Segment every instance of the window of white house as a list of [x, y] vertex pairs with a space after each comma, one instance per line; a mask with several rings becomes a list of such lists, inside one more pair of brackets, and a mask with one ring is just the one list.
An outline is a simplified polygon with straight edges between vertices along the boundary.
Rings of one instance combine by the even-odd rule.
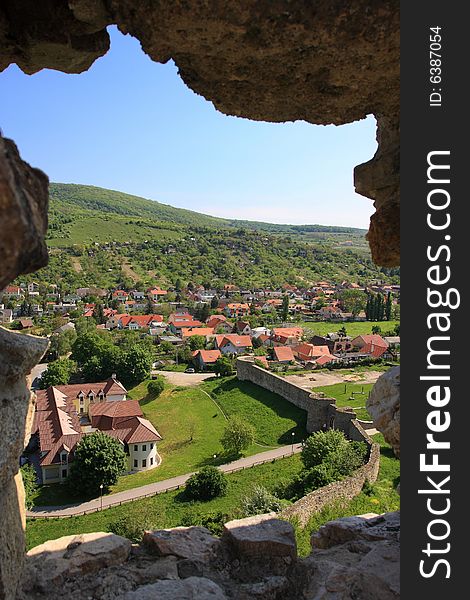
[[142, 447], [142, 450], [145, 451], [146, 451], [147, 448], [145, 443]]
[[150, 445], [150, 446], [151, 451], [154, 447], [154, 445], [152, 442]]
[[136, 460], [134, 460], [134, 467], [137, 468], [138, 466], [138, 461]]
[[154, 459], [152, 456], [150, 459], [150, 465], [153, 465], [154, 461]]
[[143, 459], [142, 462], [142, 467], [145, 468], [146, 466], [146, 459]]
[[67, 460], [67, 455], [66, 453], [62, 453], [61, 456], [61, 460], [62, 462], [66, 462]]
[[138, 445], [134, 445], [134, 451], [138, 451]]

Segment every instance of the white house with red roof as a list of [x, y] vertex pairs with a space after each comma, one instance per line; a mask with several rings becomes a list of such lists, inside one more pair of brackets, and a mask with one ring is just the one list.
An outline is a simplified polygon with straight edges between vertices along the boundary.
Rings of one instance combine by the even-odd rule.
[[118, 439], [123, 445], [128, 457], [129, 472], [147, 470], [156, 467], [160, 461], [155, 444], [162, 439], [152, 424], [144, 417], [137, 400], [126, 400], [127, 390], [113, 377], [104, 382], [54, 386], [38, 391], [32, 430], [32, 438], [38, 442], [37, 461], [43, 483], [63, 482], [69, 476], [69, 466], [73, 459], [75, 447], [84, 436], [98, 430]]
[[319, 346], [307, 343], [303, 343], [293, 348], [294, 356], [300, 361], [307, 364], [317, 364], [321, 366], [330, 362], [338, 361], [338, 358], [331, 354], [328, 346], [324, 345], [325, 346], [319, 345]]
[[252, 342], [250, 336], [242, 336], [235, 334], [223, 334], [215, 336], [215, 341], [216, 349], [218, 349], [224, 354], [241, 354], [249, 352], [252, 350]]
[[147, 292], [148, 297], [154, 302], [157, 302], [168, 294], [168, 290], [164, 290], [159, 287], [154, 287], [156, 288], [149, 289]]
[[293, 351], [291, 346], [278, 346], [273, 348], [274, 360], [279, 363], [286, 364], [294, 362], [295, 358]]

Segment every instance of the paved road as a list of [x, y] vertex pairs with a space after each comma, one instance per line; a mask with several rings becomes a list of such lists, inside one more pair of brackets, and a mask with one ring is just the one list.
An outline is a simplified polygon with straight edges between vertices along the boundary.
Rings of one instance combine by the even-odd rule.
[[[40, 378], [45, 370], [47, 370], [48, 364], [46, 363], [41, 363], [39, 364], [38, 364], [32, 369], [31, 374], [31, 380], [34, 384], [34, 382], [36, 378]], [[35, 387], [33, 384], [33, 388]]]
[[[182, 486], [193, 473], [187, 474], [106, 496], [102, 497], [102, 505], [103, 509], [133, 500], [160, 493]], [[87, 502], [63, 506], [38, 506], [27, 512], [27, 517], [44, 517], [48, 518], [78, 515], [87, 512], [95, 512], [101, 508], [101, 499], [97, 498]], [[227, 473], [270, 461], [276, 458], [281, 458], [292, 454], [292, 448], [295, 454], [301, 451], [301, 444], [295, 444], [281, 447], [247, 457], [219, 466], [220, 470]]]

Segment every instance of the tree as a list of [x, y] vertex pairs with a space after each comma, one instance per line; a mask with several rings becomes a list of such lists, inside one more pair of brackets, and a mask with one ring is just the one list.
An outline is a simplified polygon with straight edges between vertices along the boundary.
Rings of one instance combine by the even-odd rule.
[[385, 307], [385, 317], [386, 321], [391, 319], [392, 307], [392, 297], [390, 292], [388, 292]]
[[342, 431], [333, 429], [324, 432], [320, 431], [314, 433], [307, 438], [301, 453], [301, 459], [305, 467], [309, 469], [320, 464], [331, 454], [348, 443]]
[[205, 345], [205, 337], [201, 335], [195, 335], [190, 337], [189, 336], [188, 344], [192, 352], [193, 351], [201, 349], [204, 349]]
[[106, 323], [106, 318], [104, 314], [104, 308], [102, 303], [96, 303], [95, 307], [93, 311], [93, 316], [97, 323], [98, 324], [102, 324]]
[[153, 379], [148, 383], [147, 388], [148, 392], [153, 398], [157, 398], [163, 392], [165, 385], [163, 376], [158, 375], [157, 378]]
[[188, 497], [194, 500], [199, 500], [206, 501], [223, 495], [226, 493], [228, 485], [225, 474], [217, 468], [213, 466], [206, 466], [189, 478], [186, 484], [186, 493]]
[[211, 300], [211, 309], [215, 309], [217, 308], [219, 303], [219, 299], [217, 295], [215, 295]]
[[20, 470], [22, 475], [23, 483], [25, 491], [25, 500], [26, 508], [31, 509], [34, 505], [34, 501], [37, 494], [38, 489], [37, 478], [36, 473], [33, 466], [29, 464], [25, 464]]
[[286, 293], [283, 297], [282, 303], [281, 314], [281, 318], [283, 322], [287, 321], [289, 313], [289, 298], [287, 294]]
[[217, 360], [214, 366], [215, 373], [221, 377], [225, 377], [229, 376], [233, 374], [233, 365], [231, 360], [227, 357], [221, 356]]
[[40, 382], [41, 389], [46, 389], [51, 386], [64, 385], [68, 384], [71, 376], [76, 369], [76, 365], [71, 359], [61, 359], [49, 363], [46, 371], [42, 375]]
[[230, 454], [239, 454], [253, 443], [255, 438], [255, 428], [249, 423], [236, 416], [234, 416], [229, 418], [222, 437], [221, 439], [221, 443], [225, 451]]
[[351, 312], [355, 316], [365, 309], [367, 304], [367, 297], [365, 293], [360, 290], [348, 289], [342, 291], [340, 297], [343, 307], [346, 312]]
[[70, 483], [72, 487], [93, 495], [100, 493], [100, 487], [102, 483], [104, 491], [108, 491], [110, 487], [116, 483], [120, 474], [125, 470], [127, 458], [120, 441], [107, 435], [103, 432], [97, 431], [82, 438], [76, 447], [70, 473]]
[[120, 379], [126, 386], [132, 386], [142, 381], [150, 376], [153, 361], [153, 357], [150, 351], [142, 345], [134, 345], [129, 351], [125, 352], [123, 356], [124, 364], [119, 365]]
[[381, 329], [380, 325], [373, 325], [371, 330], [372, 334], [380, 334], [382, 330]]

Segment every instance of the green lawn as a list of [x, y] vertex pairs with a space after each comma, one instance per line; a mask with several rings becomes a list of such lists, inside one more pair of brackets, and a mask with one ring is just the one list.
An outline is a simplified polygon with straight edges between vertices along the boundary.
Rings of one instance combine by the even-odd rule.
[[235, 377], [224, 378], [204, 382], [201, 387], [214, 397], [216, 401], [227, 415], [237, 415], [254, 425], [256, 432], [256, 441], [267, 446], [274, 446], [290, 444], [293, 439], [297, 443], [306, 437], [306, 411], [300, 409], [279, 396], [261, 387], [249, 382], [240, 381]]
[[377, 480], [372, 486], [368, 493], [363, 492], [349, 502], [338, 502], [326, 507], [318, 513], [312, 516], [308, 523], [303, 529], [294, 524], [296, 531], [299, 555], [304, 556], [309, 555], [311, 550], [310, 543], [311, 534], [327, 522], [338, 518], [369, 513], [380, 513], [398, 510], [400, 506], [400, 497], [396, 490], [400, 477], [400, 461], [395, 457], [391, 448], [385, 441], [381, 434], [375, 434], [372, 439], [381, 445], [381, 454], [379, 475]]
[[347, 322], [343, 323], [323, 322], [304, 322], [294, 323], [293, 325], [299, 326], [309, 330], [308, 335], [326, 335], [327, 333], [338, 332], [344, 325], [348, 336], [355, 337], [362, 334], [372, 334], [372, 326], [380, 326], [383, 333], [384, 332], [392, 331], [399, 322], [391, 320], [389, 321], [367, 322]]
[[[358, 418], [364, 420], [372, 420], [365, 407], [366, 401], [369, 393], [373, 386], [373, 384], [363, 384], [342, 383], [326, 386], [313, 388], [313, 392], [324, 392], [327, 397], [332, 397], [336, 399], [336, 405], [339, 407], [349, 406], [355, 409]], [[361, 394], [362, 390], [365, 394]], [[352, 395], [354, 391], [356, 394]]]
[[[163, 460], [160, 466], [149, 471], [121, 476], [117, 484], [112, 488], [111, 494], [195, 471], [207, 464], [219, 465], [234, 459], [224, 454], [220, 442], [226, 424], [226, 420], [222, 412], [205, 392], [212, 393], [226, 414], [238, 414], [255, 425], [258, 443], [268, 446], [277, 446], [291, 443], [294, 431], [294, 441], [299, 441], [305, 437], [306, 412], [299, 409], [278, 396], [252, 384], [239, 381], [234, 377], [206, 382], [201, 387], [174, 388], [167, 386], [159, 398], [153, 399], [147, 395], [147, 380], [129, 391], [128, 398], [138, 400], [146, 418], [150, 420], [164, 439], [158, 443], [158, 451]], [[69, 504], [87, 498], [72, 496], [67, 486], [50, 485], [41, 487], [35, 502], [37, 506]], [[268, 449], [254, 443], [243, 454], [248, 456]]]
[[226, 495], [207, 502], [184, 502], [184, 494], [180, 491], [172, 491], [150, 498], [137, 501], [88, 515], [63, 519], [28, 519], [26, 533], [28, 549], [42, 543], [47, 540], [67, 535], [107, 530], [109, 524], [119, 518], [125, 516], [130, 518], [134, 515], [144, 515], [149, 518], [153, 528], [166, 528], [180, 525], [184, 516], [186, 525], [193, 515], [196, 523], [196, 515], [211, 514], [221, 511], [226, 516], [226, 520], [239, 517], [238, 509], [241, 498], [250, 493], [255, 484], [262, 485], [272, 491], [280, 481], [289, 479], [297, 474], [301, 468], [300, 455], [296, 455], [273, 462], [254, 467], [228, 475], [229, 488]]

